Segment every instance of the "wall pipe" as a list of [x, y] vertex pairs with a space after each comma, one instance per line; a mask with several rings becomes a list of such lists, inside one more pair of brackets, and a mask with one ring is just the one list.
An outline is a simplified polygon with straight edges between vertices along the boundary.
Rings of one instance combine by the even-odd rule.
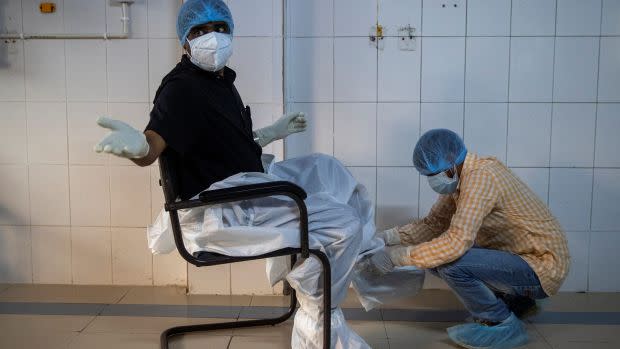
[[128, 14], [129, 12], [129, 7], [135, 0], [121, 0], [116, 2], [121, 5], [122, 34], [112, 34], [108, 33], [96, 34], [41, 34], [11, 33], [6, 33], [0, 34], [0, 39], [11, 40], [49, 39], [65, 39], [69, 40], [74, 39], [101, 39], [105, 40], [118, 39], [129, 39], [129, 25], [130, 19]]

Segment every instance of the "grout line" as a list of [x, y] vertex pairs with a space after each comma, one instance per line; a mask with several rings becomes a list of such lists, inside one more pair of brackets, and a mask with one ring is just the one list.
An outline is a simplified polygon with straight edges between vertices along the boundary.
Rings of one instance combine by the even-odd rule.
[[[552, 162], [553, 136], [553, 129], [554, 109], [555, 87], [555, 76], [557, 37], [557, 17], [558, 1], [556, 0], [555, 3], [555, 21], [553, 41], [553, 56], [552, 75], [551, 98], [550, 133], [549, 136], [548, 163], [549, 167], [551, 166]], [[551, 201], [551, 170], [548, 171], [547, 196], [547, 205], [550, 205]]]
[[466, 1], [465, 8], [465, 26], [464, 31], [465, 29], [464, 46], [464, 61], [463, 84], [463, 100], [462, 123], [462, 133], [463, 140], [465, 137], [465, 128], [466, 102], [467, 104], [466, 95], [467, 63], [467, 46], [469, 41], [467, 37], [468, 11], [467, 13], [468, 7]]
[[509, 38], [508, 46], [509, 50], [508, 55], [508, 80], [507, 93], [506, 97], [507, 101], [506, 108], [506, 136], [505, 141], [506, 139], [505, 150], [505, 164], [508, 166], [509, 161], [508, 156], [509, 134], [509, 128], [510, 106], [510, 96], [511, 74], [511, 66], [512, 44], [512, 4], [512, 0], [511, 1], [511, 7], [509, 17], [509, 35], [508, 40]]

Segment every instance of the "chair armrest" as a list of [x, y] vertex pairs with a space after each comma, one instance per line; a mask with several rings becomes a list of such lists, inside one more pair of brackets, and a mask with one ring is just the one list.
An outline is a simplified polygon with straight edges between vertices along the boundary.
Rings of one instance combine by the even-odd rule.
[[[300, 233], [301, 253], [303, 258], [309, 258], [308, 219], [307, 209], [304, 200], [307, 196], [306, 192], [300, 187], [290, 182], [284, 181], [275, 181], [273, 182], [261, 183], [228, 188], [204, 191], [195, 199], [164, 204], [166, 211], [176, 211], [181, 209], [185, 209], [238, 201], [271, 196], [285, 196], [289, 197], [295, 202], [299, 209], [300, 215]], [[177, 230], [173, 225], [173, 231], [175, 235], [175, 239], [180, 241], [180, 225]]]

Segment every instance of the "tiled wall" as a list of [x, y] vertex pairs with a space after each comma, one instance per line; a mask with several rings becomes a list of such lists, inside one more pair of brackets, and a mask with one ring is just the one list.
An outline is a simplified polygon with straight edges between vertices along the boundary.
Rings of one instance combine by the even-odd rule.
[[[287, 4], [285, 96], [287, 110], [306, 110], [310, 119], [310, 132], [291, 137], [286, 146], [286, 157], [315, 152], [331, 153], [344, 162], [369, 189], [376, 202], [378, 228], [386, 228], [426, 214], [436, 197], [425, 180], [418, 175], [411, 163], [412, 150], [420, 134], [431, 128], [449, 128], [462, 135], [470, 150], [479, 154], [495, 156], [508, 164], [551, 208], [567, 232], [572, 256], [572, 270], [563, 290], [620, 291], [620, 278], [612, 271], [620, 268], [617, 252], [620, 247], [620, 49], [620, 0], [289, 0]], [[398, 50], [398, 28], [408, 24], [416, 28], [415, 51]], [[369, 42], [370, 27], [378, 23], [384, 27], [383, 48], [378, 49]], [[428, 287], [443, 286], [431, 277]]]
[[[163, 207], [157, 167], [140, 168], [125, 160], [93, 153], [92, 148], [106, 132], [94, 124], [97, 116], [106, 115], [126, 121], [140, 129], [146, 125], [154, 94], [162, 78], [178, 61], [181, 53], [175, 30], [176, 16], [181, 0], [137, 0], [131, 7], [131, 40], [39, 40], [0, 42], [0, 282], [86, 284], [188, 285], [193, 293], [272, 293], [264, 278], [264, 263], [252, 263], [202, 270], [190, 267], [176, 255], [152, 256], [147, 248], [145, 228]], [[246, 103], [252, 106], [256, 125], [265, 125], [282, 113], [282, 0], [228, 0], [236, 22], [235, 53], [230, 64], [239, 74], [237, 86]], [[38, 12], [38, 0], [0, 0], [0, 32], [53, 33], [120, 33], [120, 7], [110, 4], [110, 0], [56, 0], [56, 14], [43, 15]], [[276, 144], [266, 149], [282, 158], [282, 144]]]

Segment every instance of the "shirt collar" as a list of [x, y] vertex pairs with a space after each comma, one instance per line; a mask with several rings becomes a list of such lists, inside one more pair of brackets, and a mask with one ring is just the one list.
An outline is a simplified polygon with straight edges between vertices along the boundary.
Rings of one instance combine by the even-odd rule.
[[211, 72], [204, 70], [197, 66], [192, 63], [188, 55], [184, 54], [181, 59], [181, 63], [189, 69], [214, 79], [222, 79], [227, 82], [231, 84], [236, 80], [236, 72], [228, 67], [224, 67], [224, 72], [223, 76], [216, 72]]
[[470, 152], [468, 152], [465, 159], [461, 173], [459, 177], [459, 181], [457, 187], [457, 191], [459, 191], [463, 178], [466, 177], [473, 167], [475, 162], [478, 158], [479, 157], [475, 154]]

